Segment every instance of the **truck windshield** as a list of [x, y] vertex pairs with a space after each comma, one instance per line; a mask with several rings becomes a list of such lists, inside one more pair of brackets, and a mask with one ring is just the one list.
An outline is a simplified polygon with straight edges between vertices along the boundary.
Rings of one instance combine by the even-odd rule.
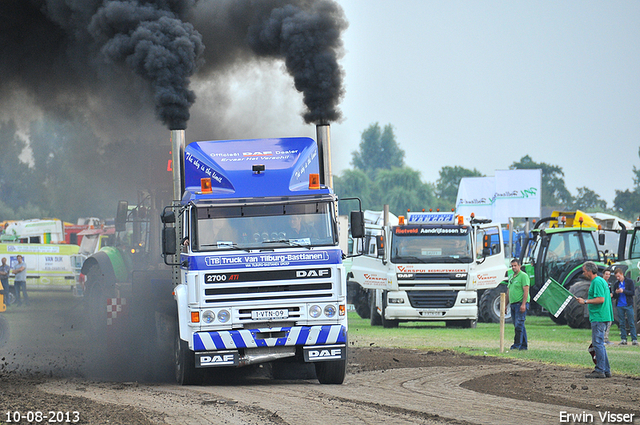
[[308, 248], [316, 246], [337, 245], [337, 240], [331, 203], [327, 202], [309, 202], [290, 204], [238, 206], [204, 207], [197, 208], [196, 238], [192, 248], [196, 251], [207, 251], [237, 249], [249, 250], [254, 249], [267, 249], [302, 246]]
[[391, 261], [395, 263], [468, 263], [473, 262], [471, 234], [468, 227], [450, 226], [418, 226], [397, 227], [393, 229], [391, 245]]

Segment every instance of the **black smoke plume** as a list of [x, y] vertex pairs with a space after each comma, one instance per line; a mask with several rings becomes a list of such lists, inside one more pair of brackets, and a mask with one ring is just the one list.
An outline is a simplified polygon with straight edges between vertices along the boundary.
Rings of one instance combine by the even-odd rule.
[[[63, 118], [72, 111], [96, 110], [95, 105], [100, 104], [111, 114], [125, 114], [135, 105], [152, 105], [158, 118], [170, 128], [186, 128], [190, 106], [195, 102], [195, 94], [189, 87], [191, 77], [205, 78], [227, 67], [262, 57], [282, 59], [298, 90], [302, 92], [307, 110], [304, 115], [306, 122], [333, 121], [340, 118], [339, 103], [344, 93], [342, 82], [343, 72], [338, 63], [343, 50], [340, 36], [347, 25], [342, 9], [332, 0], [103, 0], [3, 0], [0, 5], [0, 99], [18, 91], [31, 96], [45, 113]], [[117, 104], [129, 106], [120, 109]]]

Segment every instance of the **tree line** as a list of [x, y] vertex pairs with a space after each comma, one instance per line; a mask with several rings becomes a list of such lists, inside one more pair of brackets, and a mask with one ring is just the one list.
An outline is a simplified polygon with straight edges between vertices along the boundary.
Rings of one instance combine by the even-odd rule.
[[[381, 127], [379, 123], [373, 123], [362, 132], [361, 139], [358, 150], [352, 152], [351, 168], [334, 177], [334, 188], [339, 197], [359, 197], [362, 201], [364, 209], [381, 210], [384, 204], [388, 204], [391, 212], [397, 215], [403, 215], [408, 209], [417, 210], [427, 208], [449, 211], [455, 207], [458, 188], [460, 181], [463, 177], [485, 177], [476, 169], [469, 169], [459, 166], [444, 166], [440, 169], [438, 180], [434, 183], [421, 181], [420, 172], [409, 167], [404, 163], [405, 153], [397, 142], [392, 124]], [[606, 212], [634, 222], [640, 210], [640, 169], [633, 167], [634, 179], [634, 189], [622, 191], [617, 189], [612, 208], [608, 208], [606, 202], [594, 191], [586, 187], [579, 187], [575, 196], [566, 188], [564, 172], [560, 166], [535, 161], [528, 154], [512, 163], [508, 169], [541, 169], [542, 178], [541, 187], [541, 204], [543, 211], [558, 210], [568, 211], [579, 209], [588, 212]], [[351, 205], [340, 205], [340, 214], [347, 214]]]
[[[104, 142], [91, 130], [91, 126], [81, 118], [58, 120], [45, 118], [32, 122], [28, 131], [28, 139], [17, 130], [15, 123], [11, 121], [0, 123], [0, 220], [54, 217], [73, 222], [79, 217], [113, 218], [118, 200], [136, 201], [136, 189], [146, 188], [161, 180], [172, 177], [166, 171], [166, 162], [170, 157], [169, 146], [164, 147], [156, 140], [124, 140]], [[437, 208], [446, 212], [455, 207], [459, 181], [464, 177], [483, 177], [479, 171], [458, 166], [442, 166], [437, 182], [422, 182], [420, 172], [405, 165], [405, 152], [400, 147], [391, 124], [382, 127], [376, 122], [363, 131], [358, 149], [352, 153], [351, 168], [334, 177], [334, 188], [339, 197], [360, 197], [364, 209], [381, 210], [384, 204], [389, 204], [391, 212], [401, 216], [407, 209]], [[510, 165], [510, 169], [542, 169], [542, 208], [607, 212], [634, 222], [640, 210], [640, 170], [634, 167], [633, 190], [617, 191], [612, 208], [594, 191], [586, 187], [578, 188], [575, 196], [565, 187], [563, 170], [559, 166], [535, 161], [528, 154]], [[341, 203], [341, 214], [346, 214], [354, 206]], [[25, 151], [29, 152], [29, 159], [25, 161]]]

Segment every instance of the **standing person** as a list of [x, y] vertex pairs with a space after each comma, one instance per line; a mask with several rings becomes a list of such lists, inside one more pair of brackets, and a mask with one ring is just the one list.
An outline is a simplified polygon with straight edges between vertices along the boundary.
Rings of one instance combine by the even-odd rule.
[[528, 350], [528, 341], [525, 326], [526, 312], [529, 307], [529, 303], [530, 299], [529, 292], [530, 281], [529, 277], [525, 272], [521, 271], [521, 265], [518, 259], [510, 260], [513, 273], [507, 284], [508, 288], [506, 295], [506, 302], [511, 311], [511, 317], [514, 324], [515, 333], [514, 336], [514, 342], [510, 349]]
[[16, 293], [16, 306], [22, 306], [21, 297], [21, 290], [24, 296], [25, 303], [28, 307], [29, 303], [29, 299], [26, 290], [27, 264], [23, 260], [23, 255], [17, 255], [17, 263], [14, 268], [13, 272], [15, 276], [14, 280], [14, 284]]
[[[603, 276], [602, 274], [603, 279], [607, 282], [609, 289], [611, 300], [613, 303], [613, 300], [612, 285], [610, 281], [611, 274], [611, 270], [612, 269], [608, 268], [603, 271]], [[604, 344], [609, 345], [613, 344], [609, 339], [609, 335], [610, 329], [613, 323], [614, 322], [608, 322], [605, 332], [604, 337]]]
[[621, 345], [627, 345], [627, 332], [626, 327], [628, 322], [630, 330], [630, 333], [633, 345], [638, 345], [637, 338], [634, 314], [634, 302], [635, 288], [634, 283], [631, 279], [625, 278], [622, 269], [616, 269], [615, 272], [616, 281], [613, 288], [613, 296], [616, 304], [621, 335]]
[[4, 301], [5, 305], [9, 306], [9, 301], [8, 297], [9, 293], [9, 281], [10, 267], [7, 263], [6, 257], [1, 258], [0, 273], [0, 284], [2, 287], [0, 291], [4, 297]]
[[584, 277], [591, 282], [586, 300], [580, 297], [576, 298], [577, 302], [588, 306], [592, 332], [592, 344], [595, 351], [596, 361], [596, 367], [591, 373], [586, 375], [586, 378], [607, 378], [611, 376], [611, 371], [604, 341], [604, 334], [607, 326], [607, 322], [613, 321], [613, 309], [610, 300], [610, 295], [607, 282], [597, 274], [598, 270], [597, 266], [592, 261], [586, 261], [582, 267]]

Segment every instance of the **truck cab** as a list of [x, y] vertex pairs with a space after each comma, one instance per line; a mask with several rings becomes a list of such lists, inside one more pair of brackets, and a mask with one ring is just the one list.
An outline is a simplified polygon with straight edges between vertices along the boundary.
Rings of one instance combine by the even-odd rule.
[[[487, 220], [465, 219], [452, 213], [429, 212], [415, 213], [410, 212], [406, 219], [392, 217], [386, 225], [369, 222], [366, 227], [366, 235], [360, 249], [362, 255], [353, 259], [352, 269], [353, 280], [369, 293], [371, 324], [395, 328], [400, 322], [413, 321], [445, 321], [448, 325], [468, 327], [475, 327], [478, 311], [478, 290], [496, 286], [506, 273], [501, 227]], [[498, 238], [498, 243], [492, 244], [490, 240]]]
[[346, 372], [347, 327], [346, 312], [346, 278], [339, 244], [336, 199], [332, 189], [319, 185], [317, 144], [310, 138], [193, 142], [185, 150], [185, 193], [179, 205], [166, 206], [163, 216], [163, 250], [166, 260], [176, 271], [174, 296], [177, 307], [177, 328], [175, 350], [177, 380], [184, 384], [197, 383], [206, 368], [235, 367], [268, 362], [276, 373], [291, 362], [313, 364], [320, 383], [342, 383]]

